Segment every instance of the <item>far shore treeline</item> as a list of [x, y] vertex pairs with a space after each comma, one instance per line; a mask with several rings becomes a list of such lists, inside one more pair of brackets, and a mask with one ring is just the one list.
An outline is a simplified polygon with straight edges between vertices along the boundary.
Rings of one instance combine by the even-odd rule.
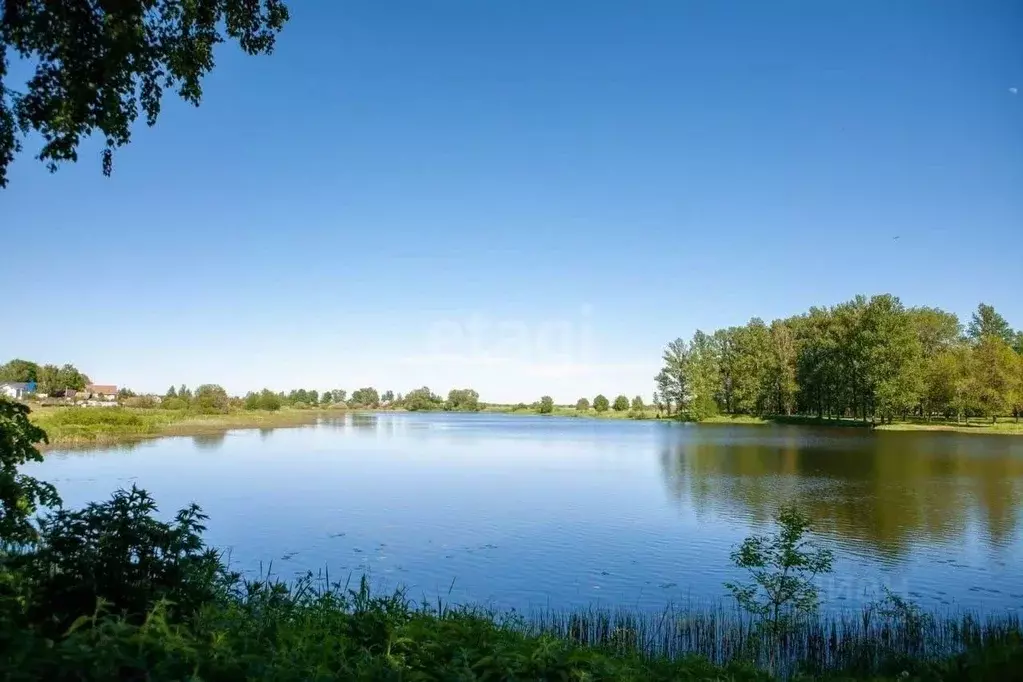
[[663, 368], [655, 379], [657, 386], [655, 403], [679, 418], [698, 421], [718, 414], [763, 416], [806, 415], [822, 419], [854, 419], [873, 423], [914, 418], [959, 420], [976, 416], [996, 421], [999, 416], [1023, 415], [1023, 331], [1016, 331], [992, 306], [980, 304], [965, 327], [956, 315], [933, 307], [905, 307], [897, 297], [885, 293], [868, 298], [863, 295], [829, 308], [815, 307], [800, 315], [768, 322], [756, 317], [745, 325], [709, 332], [697, 331], [688, 342], [680, 338], [669, 343], [663, 354]]
[[[123, 387], [117, 392], [118, 404], [131, 408], [156, 408], [214, 414], [240, 409], [269, 411], [322, 408], [477, 412], [482, 410], [644, 418], [662, 416], [687, 421], [701, 421], [719, 416], [764, 418], [795, 417], [855, 420], [875, 424], [910, 419], [959, 421], [976, 417], [993, 421], [1002, 416], [1023, 417], [1023, 331], [1016, 331], [993, 307], [981, 303], [965, 326], [954, 313], [928, 307], [905, 307], [898, 298], [886, 293], [868, 298], [863, 295], [831, 307], [815, 307], [803, 314], [768, 323], [757, 317], [746, 324], [707, 333], [698, 329], [689, 341], [679, 338], [666, 345], [650, 404], [641, 396], [581, 397], [573, 405], [557, 405], [549, 394], [528, 404], [500, 405], [483, 403], [474, 388], [451, 389], [445, 398], [425, 386], [403, 393], [373, 388], [275, 391], [268, 389], [232, 397], [221, 385], [172, 386], [161, 395], [141, 395]], [[91, 380], [72, 365], [42, 365], [19, 358], [0, 366], [0, 382], [33, 382], [40, 400], [69, 388], [81, 391]]]

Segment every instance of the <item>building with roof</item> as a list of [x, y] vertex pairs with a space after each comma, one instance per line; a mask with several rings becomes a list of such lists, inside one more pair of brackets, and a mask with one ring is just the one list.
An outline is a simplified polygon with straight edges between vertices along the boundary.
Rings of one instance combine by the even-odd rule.
[[36, 382], [0, 382], [0, 394], [13, 399], [18, 400], [24, 399], [28, 395], [36, 392]]
[[117, 399], [117, 385], [104, 385], [90, 384], [85, 387], [84, 391], [79, 393], [76, 397], [81, 397], [81, 393], [83, 393], [89, 398], [97, 400], [104, 400], [113, 401]]

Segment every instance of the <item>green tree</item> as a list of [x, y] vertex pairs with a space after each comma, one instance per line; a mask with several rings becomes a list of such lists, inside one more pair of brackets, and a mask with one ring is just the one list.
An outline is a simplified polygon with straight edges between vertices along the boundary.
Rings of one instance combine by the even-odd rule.
[[698, 329], [689, 344], [684, 366], [690, 397], [688, 406], [683, 406], [683, 412], [687, 418], [699, 421], [718, 413], [718, 404], [716, 400], [720, 388], [721, 378], [718, 349], [714, 339]]
[[954, 415], [957, 421], [961, 420], [975, 401], [970, 395], [971, 385], [972, 349], [964, 343], [959, 342], [941, 351], [925, 362], [923, 369], [922, 413], [928, 418], [935, 413], [949, 417]]
[[610, 405], [609, 399], [602, 394], [598, 394], [593, 401], [593, 407], [596, 412], [601, 413], [605, 412], [609, 409]]
[[59, 379], [60, 372], [60, 368], [55, 365], [47, 364], [40, 367], [37, 374], [37, 393], [47, 395], [55, 395], [63, 391], [65, 387], [61, 386]]
[[625, 411], [629, 409], [629, 402], [628, 398], [624, 395], [618, 395], [615, 399], [613, 403], [612, 408], [617, 412]]
[[[819, 546], [810, 539], [811, 524], [808, 518], [793, 506], [783, 506], [777, 517], [778, 530], [770, 535], [754, 535], [746, 538], [731, 556], [733, 564], [749, 572], [749, 582], [727, 582], [726, 586], [736, 600], [740, 608], [750, 614], [757, 626], [766, 630], [776, 646], [799, 618], [814, 613], [819, 607], [819, 593], [813, 579], [832, 570], [833, 554], [830, 550]], [[773, 648], [770, 662], [774, 662]]]
[[187, 410], [190, 404], [180, 397], [174, 397], [172, 398], [166, 398], [162, 401], [161, 406], [163, 409], [170, 410]]
[[886, 294], [872, 297], [864, 312], [862, 320], [862, 334], [865, 351], [866, 386], [871, 395], [876, 413], [890, 422], [894, 416], [905, 414], [918, 403], [922, 392], [922, 353], [920, 340], [911, 322], [898, 298]]
[[409, 391], [405, 396], [403, 404], [406, 409], [412, 411], [425, 411], [441, 409], [444, 403], [441, 397], [435, 394], [427, 387], [423, 387]]
[[553, 412], [554, 407], [554, 403], [552, 397], [546, 395], [540, 398], [538, 409], [540, 414], [549, 414]]
[[664, 364], [661, 370], [655, 378], [660, 393], [668, 406], [669, 415], [673, 404], [680, 415], [688, 411], [692, 394], [689, 386], [688, 363], [689, 347], [683, 339], [678, 338], [668, 344], [662, 356]]
[[971, 391], [976, 411], [982, 416], [990, 417], [995, 423], [998, 416], [1010, 413], [1014, 407], [1017, 382], [1019, 357], [1002, 337], [993, 334], [982, 336], [973, 351], [973, 360], [971, 368]]
[[637, 395], [632, 399], [631, 406], [632, 411], [637, 412], [643, 412], [645, 409], [645, 405], [641, 396]]
[[791, 326], [784, 320], [776, 320], [771, 323], [769, 332], [770, 336], [770, 353], [766, 376], [768, 396], [768, 411], [778, 414], [790, 415], [794, 409], [797, 389], [796, 376], [798, 359], [795, 335]]
[[173, 398], [177, 398], [177, 392], [174, 386], [172, 384], [164, 396], [165, 399]]
[[590, 403], [588, 399], [584, 397], [579, 399], [576, 404], [577, 411], [582, 412], [587, 412], [590, 408]]
[[53, 171], [64, 161], [77, 161], [80, 140], [96, 132], [103, 141], [102, 168], [105, 175], [111, 173], [113, 150], [128, 143], [135, 122], [141, 111], [150, 127], [157, 122], [164, 90], [173, 87], [181, 98], [194, 105], [200, 104], [203, 78], [213, 69], [215, 45], [234, 39], [247, 54], [270, 54], [276, 37], [290, 16], [282, 0], [211, 0], [205, 3], [182, 0], [123, 0], [119, 2], [73, 3], [57, 11], [51, 2], [7, 0], [0, 23], [0, 54], [15, 53], [35, 70], [22, 89], [5, 86], [7, 60], [0, 58], [0, 188], [8, 184], [7, 170], [26, 139], [40, 139], [43, 144], [38, 156]]
[[244, 410], [255, 410], [260, 409], [260, 394], [253, 392], [246, 393], [243, 403]]
[[42, 462], [42, 457], [35, 444], [46, 441], [46, 433], [29, 421], [29, 407], [0, 396], [0, 552], [23, 546], [34, 541], [38, 534], [31, 520], [39, 507], [58, 507], [61, 501], [54, 487], [18, 472], [18, 468], [28, 462]]
[[225, 413], [229, 411], [230, 403], [230, 399], [225, 390], [221, 386], [214, 384], [205, 384], [200, 386], [196, 389], [193, 402], [198, 410], [204, 413]]
[[480, 410], [479, 395], [474, 389], [452, 389], [448, 395], [447, 401], [444, 407], [446, 410], [457, 411], [468, 411], [475, 412]]
[[[0, 367], [0, 381], [4, 381], [24, 383], [38, 381], [40, 369], [39, 365], [33, 362], [21, 359], [14, 359]], [[2, 76], [2, 71], [0, 71], [0, 76]]]
[[981, 303], [973, 315], [967, 329], [968, 336], [973, 340], [978, 342], [985, 337], [993, 337], [1001, 339], [1007, 344], [1011, 346], [1016, 342], [1016, 334], [1003, 316], [995, 311], [992, 306]]
[[371, 387], [365, 387], [353, 391], [350, 402], [353, 406], [374, 408], [379, 406], [380, 399], [377, 390]]
[[88, 384], [92, 383], [89, 377], [70, 364], [64, 364], [58, 372], [57, 379], [58, 385], [74, 390], [83, 390]]
[[658, 402], [664, 407], [666, 414], [670, 417], [672, 413], [672, 402], [670, 396], [670, 383], [671, 379], [666, 371], [663, 369], [654, 377], [655, 383], [657, 388], [655, 392]]
[[956, 344], [962, 336], [962, 326], [957, 315], [936, 308], [924, 307], [908, 308], [907, 313], [911, 324], [918, 338], [924, 359], [932, 358]]
[[338, 403], [345, 403], [347, 400], [347, 391], [342, 389], [336, 389], [332, 391], [333, 402]]
[[386, 390], [381, 396], [381, 400], [386, 403], [390, 403], [395, 400], [395, 396], [393, 390]]
[[279, 395], [270, 390], [265, 388], [259, 393], [259, 409], [267, 410], [272, 412], [280, 410], [283, 402]]
[[[732, 327], [727, 329], [722, 329], [715, 331], [712, 337], [718, 359], [719, 375], [719, 385], [717, 394], [715, 398], [721, 411], [731, 415], [736, 412], [734, 401], [734, 376], [737, 360], [737, 355], [735, 347], [735, 338], [739, 328]], [[661, 382], [658, 382], [658, 391], [662, 390]], [[670, 407], [667, 413], [670, 417]], [[660, 399], [664, 400], [663, 394]]]
[[813, 307], [803, 318], [798, 326], [797, 343], [800, 348], [797, 359], [797, 406], [802, 412], [823, 417], [831, 414], [834, 397], [837, 392], [837, 327], [832, 311], [823, 308]]
[[738, 328], [733, 336], [734, 352], [734, 359], [731, 372], [733, 406], [736, 412], [758, 415], [766, 413], [771, 402], [771, 378], [768, 373], [772, 356], [772, 342], [770, 330], [761, 318], [754, 318], [746, 326]]

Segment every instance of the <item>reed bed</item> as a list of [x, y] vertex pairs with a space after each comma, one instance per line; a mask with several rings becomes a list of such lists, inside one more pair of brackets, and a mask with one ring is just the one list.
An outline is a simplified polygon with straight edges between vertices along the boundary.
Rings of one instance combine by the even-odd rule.
[[541, 610], [511, 622], [529, 635], [553, 635], [587, 646], [603, 647], [619, 653], [637, 653], [645, 657], [677, 659], [696, 654], [720, 665], [741, 659], [786, 678], [798, 670], [810, 674], [843, 671], [864, 674], [879, 673], [904, 665], [909, 661], [936, 661], [989, 645], [1020, 642], [1022, 630], [1019, 613], [987, 614], [965, 611], [927, 612], [900, 601], [867, 605], [856, 611], [823, 612], [800, 620], [778, 638], [745, 617], [736, 608], [723, 605], [709, 608], [668, 606], [661, 613], [647, 614], [626, 610], [591, 609], [580, 611]]

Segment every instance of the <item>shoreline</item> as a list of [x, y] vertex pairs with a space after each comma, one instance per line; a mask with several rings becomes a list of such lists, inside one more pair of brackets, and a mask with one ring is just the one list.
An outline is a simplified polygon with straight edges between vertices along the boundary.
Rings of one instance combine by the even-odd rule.
[[1000, 417], [1000, 421], [996, 424], [978, 419], [965, 423], [942, 421], [900, 421], [890, 424], [876, 425], [846, 418], [832, 419], [795, 415], [789, 416], [715, 415], [701, 421], [681, 422], [673, 417], [659, 416], [650, 409], [638, 417], [629, 412], [616, 413], [610, 410], [604, 413], [596, 413], [592, 409], [585, 413], [581, 413], [570, 407], [556, 406], [554, 412], [546, 415], [540, 413], [533, 409], [516, 409], [509, 405], [498, 405], [480, 410], [480, 413], [557, 417], [579, 419], [653, 421], [710, 425], [733, 425], [756, 426], [783, 425], [859, 429], [892, 432], [949, 432], [978, 435], [1008, 435], [1023, 436], [1023, 422], [1012, 421], [1012, 417]]
[[[310, 409], [300, 410], [286, 409], [274, 412], [262, 411], [240, 411], [223, 414], [211, 414], [179, 413], [169, 410], [129, 408], [35, 408], [30, 415], [32, 422], [44, 429], [48, 436], [48, 443], [40, 445], [40, 450], [72, 449], [140, 442], [146, 440], [165, 437], [184, 437], [220, 434], [231, 430], [293, 428], [314, 424], [322, 417], [332, 415], [340, 416], [350, 411], [341, 409]], [[96, 415], [99, 419], [82, 424], [74, 423], [62, 423], [54, 415], [65, 409], [90, 409], [90, 416], [96, 411], [105, 411]], [[102, 417], [117, 414], [118, 419], [108, 423], [102, 422]], [[118, 410], [114, 414], [107, 410]]]
[[[321, 417], [380, 412], [406, 412], [405, 410], [332, 408], [308, 409], [283, 409], [279, 411], [235, 411], [225, 414], [199, 414], [169, 410], [134, 408], [36, 408], [32, 410], [32, 421], [47, 431], [49, 442], [41, 448], [45, 451], [123, 444], [163, 437], [182, 437], [218, 434], [233, 430], [292, 428], [315, 424]], [[814, 427], [861, 429], [891, 432], [941, 432], [980, 435], [1023, 436], [1023, 423], [1004, 421], [997, 423], [972, 422], [968, 424], [944, 422], [899, 422], [873, 427], [858, 421], [818, 419], [814, 417], [765, 417], [717, 415], [696, 423], [706, 425], [740, 425], [745, 426], [794, 425]], [[640, 416], [628, 412], [614, 413], [579, 413], [573, 409], [557, 407], [553, 413], [544, 416], [531, 409], [520, 409], [502, 405], [485, 408], [472, 414], [499, 414], [610, 421], [623, 420], [673, 422], [678, 421], [649, 411]], [[69, 413], [86, 419], [79, 421], [61, 419], [61, 411], [77, 409], [88, 411]], [[442, 413], [444, 410], [428, 410], [421, 413]]]

